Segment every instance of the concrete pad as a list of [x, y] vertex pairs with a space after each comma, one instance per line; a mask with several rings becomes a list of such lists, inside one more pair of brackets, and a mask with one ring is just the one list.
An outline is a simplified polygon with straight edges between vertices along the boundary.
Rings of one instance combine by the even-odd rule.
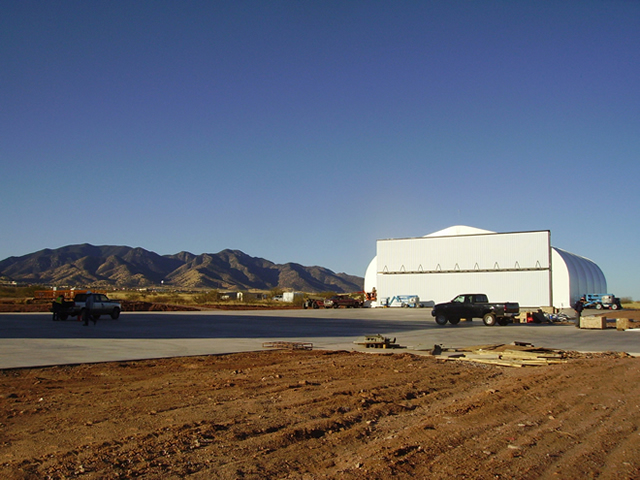
[[526, 342], [542, 347], [588, 352], [619, 351], [637, 355], [640, 351], [636, 337], [615, 329], [597, 330], [583, 330], [555, 324], [517, 324], [488, 327], [479, 320], [452, 325], [438, 326], [430, 314], [430, 309], [334, 309], [328, 310], [310, 310], [175, 312], [124, 312], [118, 320], [106, 318], [86, 327], [74, 320], [53, 322], [49, 313], [0, 313], [0, 369], [197, 355], [220, 354], [263, 350], [263, 342], [311, 342], [314, 349], [358, 351], [372, 351], [354, 343], [366, 335], [379, 334], [395, 339], [404, 349], [383, 351], [420, 353], [436, 344], [454, 347], [499, 343]]

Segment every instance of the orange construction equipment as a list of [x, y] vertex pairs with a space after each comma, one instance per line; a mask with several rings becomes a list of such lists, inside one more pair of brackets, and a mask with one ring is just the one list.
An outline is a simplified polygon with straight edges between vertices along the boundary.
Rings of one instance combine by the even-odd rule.
[[59, 295], [63, 295], [65, 300], [73, 300], [76, 295], [82, 293], [86, 293], [90, 291], [94, 293], [106, 293], [106, 290], [96, 290], [78, 289], [56, 290], [50, 289], [52, 290], [45, 290], [35, 291], [33, 296], [37, 299], [48, 299], [53, 300]]

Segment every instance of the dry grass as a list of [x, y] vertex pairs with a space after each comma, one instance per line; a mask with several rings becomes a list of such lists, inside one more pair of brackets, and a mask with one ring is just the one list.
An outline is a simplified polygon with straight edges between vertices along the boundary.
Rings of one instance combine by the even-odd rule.
[[179, 305], [194, 306], [206, 304], [209, 305], [246, 305], [265, 304], [269, 305], [279, 303], [268, 300], [249, 300], [245, 301], [227, 300], [223, 300], [211, 294], [207, 295], [207, 292], [156, 292], [134, 291], [114, 291], [108, 293], [109, 298], [116, 300], [138, 301], [163, 304], [161, 303]]
[[625, 309], [640, 309], [640, 302], [634, 301], [630, 302], [628, 302], [622, 303], [622, 307]]

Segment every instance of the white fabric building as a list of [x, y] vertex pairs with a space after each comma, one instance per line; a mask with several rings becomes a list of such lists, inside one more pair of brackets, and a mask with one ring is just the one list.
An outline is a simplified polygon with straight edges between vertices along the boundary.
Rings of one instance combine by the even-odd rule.
[[378, 300], [399, 295], [418, 295], [421, 301], [446, 302], [461, 293], [486, 293], [491, 301], [516, 301], [526, 308], [549, 306], [568, 309], [582, 295], [588, 293], [603, 293], [607, 291], [606, 280], [600, 268], [591, 260], [568, 252], [550, 245], [550, 231], [498, 233], [465, 226], [454, 226], [424, 237], [377, 240], [377, 255], [370, 263], [365, 274], [365, 291], [370, 292], [375, 288]]

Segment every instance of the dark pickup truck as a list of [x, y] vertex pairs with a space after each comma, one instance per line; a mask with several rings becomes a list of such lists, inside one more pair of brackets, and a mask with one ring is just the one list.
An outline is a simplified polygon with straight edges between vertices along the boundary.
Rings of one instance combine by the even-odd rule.
[[444, 325], [448, 322], [453, 325], [457, 325], [461, 319], [465, 319], [482, 318], [485, 325], [490, 326], [497, 324], [502, 326], [506, 325], [512, 321], [512, 317], [519, 314], [519, 304], [514, 302], [498, 303], [489, 303], [487, 295], [483, 294], [461, 294], [454, 298], [451, 302], [438, 304], [434, 306], [432, 313], [438, 325]]

